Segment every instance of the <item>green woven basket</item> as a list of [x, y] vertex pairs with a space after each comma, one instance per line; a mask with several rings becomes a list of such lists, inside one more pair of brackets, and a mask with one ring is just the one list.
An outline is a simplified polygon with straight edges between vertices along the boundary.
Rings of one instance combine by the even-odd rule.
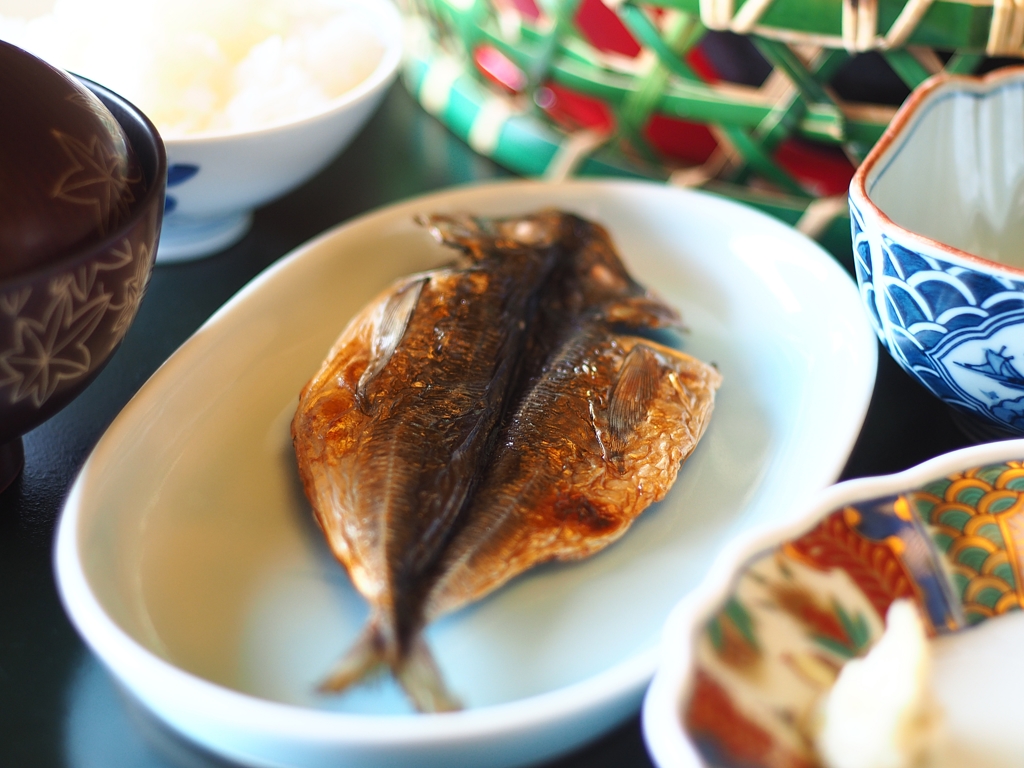
[[[874, 50], [909, 89], [940, 70], [971, 74], [987, 56], [1021, 56], [1024, 45], [1024, 5], [990, 0], [657, 0], [650, 2], [583, 0], [546, 0], [538, 7], [530, 0], [417, 0], [407, 12], [411, 34], [404, 81], [422, 105], [477, 151], [522, 175], [561, 178], [571, 174], [647, 177], [702, 188], [750, 203], [810, 233], [841, 258], [849, 259], [849, 227], [844, 190], [823, 191], [785, 162], [787, 146], [812, 142], [846, 154], [850, 171], [882, 133], [895, 111], [895, 105], [844, 101], [829, 84], [853, 56]], [[709, 35], [731, 32], [746, 36], [772, 70], [760, 85], [743, 85], [711, 77], [694, 62]], [[704, 125], [714, 148], [696, 161], [671, 155], [651, 139], [651, 125]], [[597, 127], [558, 119], [549, 107], [555, 92], [603, 105], [610, 118]], [[609, 30], [628, 45], [608, 45]]]

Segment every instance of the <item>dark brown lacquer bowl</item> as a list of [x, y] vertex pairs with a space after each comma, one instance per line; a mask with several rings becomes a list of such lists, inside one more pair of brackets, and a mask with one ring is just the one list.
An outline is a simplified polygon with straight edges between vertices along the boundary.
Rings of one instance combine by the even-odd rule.
[[21, 435], [50, 417], [78, 395], [96, 376], [122, 340], [137, 311], [152, 269], [161, 226], [167, 168], [163, 144], [153, 124], [131, 104], [96, 84], [72, 78], [18, 48], [0, 41], [0, 220], [0, 492], [10, 484], [22, 467]]

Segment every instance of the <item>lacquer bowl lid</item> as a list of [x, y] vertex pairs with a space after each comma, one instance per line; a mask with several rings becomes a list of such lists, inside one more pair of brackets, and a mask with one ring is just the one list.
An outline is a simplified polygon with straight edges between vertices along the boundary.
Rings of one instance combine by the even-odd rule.
[[0, 148], [0, 281], [48, 266], [106, 236], [129, 218], [132, 207], [144, 191], [143, 174], [119, 123], [95, 95], [70, 76], [17, 47], [0, 41]]

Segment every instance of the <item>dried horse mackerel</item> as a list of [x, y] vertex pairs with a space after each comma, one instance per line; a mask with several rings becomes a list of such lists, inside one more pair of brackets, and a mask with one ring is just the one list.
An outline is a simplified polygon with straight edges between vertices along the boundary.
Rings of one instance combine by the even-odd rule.
[[305, 491], [333, 551], [372, 608], [366, 630], [323, 687], [338, 691], [386, 664], [420, 711], [455, 709], [421, 634], [427, 622], [480, 598], [538, 562], [585, 558], [620, 537], [640, 511], [664, 496], [707, 425], [720, 377], [715, 369], [691, 357], [626, 331], [678, 326], [679, 316], [630, 278], [602, 227], [564, 212], [546, 211], [502, 221], [436, 215], [424, 221], [436, 239], [462, 252], [455, 265], [401, 279], [352, 320], [302, 394], [291, 430]]

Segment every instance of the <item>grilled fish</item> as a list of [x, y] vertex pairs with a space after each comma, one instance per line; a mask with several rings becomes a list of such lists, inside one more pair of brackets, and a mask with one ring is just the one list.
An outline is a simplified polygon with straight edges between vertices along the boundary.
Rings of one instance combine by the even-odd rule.
[[708, 423], [720, 377], [715, 368], [642, 336], [644, 331], [680, 325], [679, 315], [630, 278], [602, 227], [570, 214], [550, 210], [519, 218], [487, 220], [464, 216], [432, 216], [423, 221], [435, 238], [461, 254], [452, 266], [400, 279], [351, 321], [301, 395], [292, 430], [301, 478], [319, 524], [331, 548], [371, 607], [371, 618], [362, 635], [323, 686], [339, 691], [381, 667], [388, 667], [420, 711], [456, 709], [421, 634], [426, 623], [483, 596], [539, 562], [585, 558], [620, 537], [643, 508], [663, 497]]

